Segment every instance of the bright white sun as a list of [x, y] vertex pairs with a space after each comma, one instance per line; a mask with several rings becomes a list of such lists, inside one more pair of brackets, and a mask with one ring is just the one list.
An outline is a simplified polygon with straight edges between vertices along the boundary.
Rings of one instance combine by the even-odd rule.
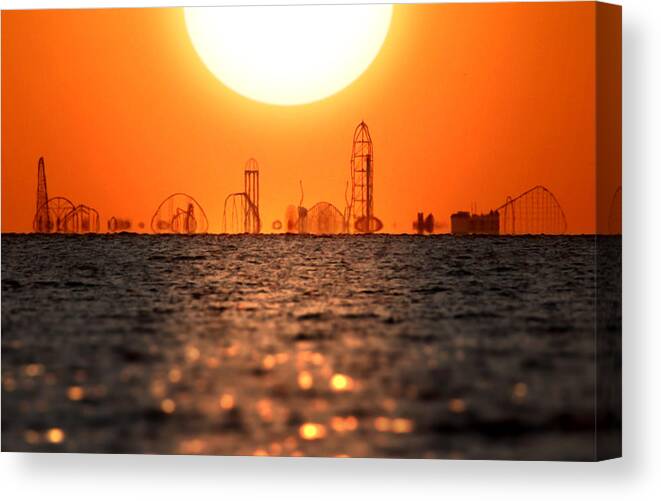
[[257, 101], [280, 105], [297, 105], [319, 100], [336, 93], [358, 78], [369, 66], [380, 50], [389, 30], [392, 14], [392, 5], [313, 5], [307, 6], [185, 8], [185, 19], [189, 35], [197, 52], [210, 71], [227, 86], [242, 95]]

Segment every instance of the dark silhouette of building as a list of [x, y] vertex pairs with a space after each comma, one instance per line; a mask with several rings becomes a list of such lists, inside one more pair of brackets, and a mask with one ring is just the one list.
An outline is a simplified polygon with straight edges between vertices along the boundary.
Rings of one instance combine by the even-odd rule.
[[476, 234], [499, 235], [500, 223], [499, 213], [496, 211], [491, 211], [487, 214], [472, 214], [465, 211], [461, 211], [451, 215], [451, 233], [457, 235]]
[[419, 234], [429, 233], [433, 233], [435, 226], [435, 220], [433, 214], [429, 214], [425, 217], [423, 212], [419, 212], [417, 215], [417, 220], [413, 224], [413, 229]]

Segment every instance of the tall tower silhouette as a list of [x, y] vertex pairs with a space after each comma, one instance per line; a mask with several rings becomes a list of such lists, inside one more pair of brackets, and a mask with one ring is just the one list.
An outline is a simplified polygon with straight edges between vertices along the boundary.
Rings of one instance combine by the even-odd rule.
[[382, 227], [381, 221], [374, 217], [373, 183], [374, 179], [373, 144], [367, 124], [362, 120], [354, 131], [351, 161], [351, 178], [352, 192], [348, 220], [349, 229], [364, 233], [379, 231]]
[[50, 232], [52, 228], [48, 206], [48, 197], [44, 158], [40, 156], [38, 163], [38, 177], [36, 203], [36, 211], [33, 226], [33, 230], [37, 232]]
[[257, 162], [254, 158], [250, 158], [245, 165], [244, 174], [244, 192], [248, 200], [245, 208], [244, 223], [244, 228], [246, 233], [260, 233], [259, 196], [259, 167]]

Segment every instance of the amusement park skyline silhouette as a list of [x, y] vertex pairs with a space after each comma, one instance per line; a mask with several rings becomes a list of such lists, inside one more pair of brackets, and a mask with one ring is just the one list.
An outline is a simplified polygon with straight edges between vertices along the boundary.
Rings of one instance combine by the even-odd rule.
[[[298, 207], [287, 206], [284, 225], [280, 220], [273, 221], [272, 230], [289, 233], [327, 235], [334, 234], [369, 234], [383, 230], [383, 222], [374, 214], [374, 149], [367, 124], [363, 120], [355, 129], [352, 148], [350, 180], [347, 184], [348, 197], [343, 212], [328, 202], [318, 202], [309, 210], [303, 206], [304, 195], [301, 181], [301, 197]], [[536, 186], [513, 198], [509, 196], [504, 204], [484, 215], [459, 212], [452, 215], [452, 234], [526, 235], [535, 234], [561, 235], [566, 233], [568, 220], [554, 195], [544, 186]], [[38, 161], [37, 201], [32, 230], [38, 233], [97, 233], [101, 231], [100, 215], [96, 210], [85, 205], [76, 205], [65, 197], [57, 196], [49, 199], [44, 157]], [[244, 167], [244, 191], [231, 193], [226, 197], [223, 212], [222, 233], [237, 234], [261, 234], [259, 165], [256, 159], [250, 158]], [[184, 193], [174, 193], [161, 202], [151, 220], [150, 228], [153, 233], [190, 234], [208, 233], [210, 225], [205, 211], [193, 197]], [[439, 229], [432, 213], [423, 220], [423, 213], [418, 213], [418, 220], [412, 223], [412, 227], [418, 234], [433, 233]], [[621, 233], [621, 188], [613, 198], [610, 219], [619, 217], [619, 222], [610, 222], [609, 233]], [[113, 217], [107, 220], [107, 232], [134, 231], [132, 220]], [[145, 229], [144, 223], [137, 223], [138, 231]]]
[[[593, 3], [569, 6], [561, 3], [522, 5], [395, 5], [389, 32], [378, 55], [360, 77], [333, 96], [300, 106], [274, 106], [247, 99], [221, 84], [199, 59], [189, 39], [181, 9], [134, 9], [6, 12], [2, 20], [3, 55], [2, 224], [3, 232], [32, 232], [37, 209], [35, 168], [40, 157], [46, 160], [49, 194], [73, 201], [85, 220], [97, 213], [101, 228], [125, 229], [125, 222], [132, 221], [132, 231], [150, 231], [155, 209], [174, 192], [190, 195], [206, 214], [209, 233], [222, 233], [226, 218], [252, 204], [240, 189], [245, 161], [253, 156], [259, 163], [259, 232], [287, 232], [288, 207], [314, 209], [332, 220], [352, 205], [387, 233], [413, 233], [417, 213], [434, 214], [436, 232], [450, 232], [450, 215], [462, 209], [484, 214], [536, 186], [545, 186], [566, 214], [566, 233], [596, 233], [594, 206], [610, 208], [618, 189], [617, 173], [606, 169], [596, 190], [594, 32], [589, 22], [594, 12]], [[362, 120], [369, 125], [374, 154], [370, 156], [372, 179], [355, 179], [351, 133]], [[602, 228], [610, 215], [606, 209], [597, 212]], [[227, 195], [236, 194], [227, 207]], [[301, 205], [301, 184], [306, 198]]]

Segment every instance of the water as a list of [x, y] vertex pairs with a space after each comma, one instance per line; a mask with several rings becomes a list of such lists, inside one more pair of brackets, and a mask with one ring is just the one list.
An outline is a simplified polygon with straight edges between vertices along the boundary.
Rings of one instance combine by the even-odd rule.
[[595, 262], [594, 237], [467, 238], [402, 236], [326, 237], [282, 236], [147, 236], [143, 235], [49, 236], [3, 234], [2, 239], [2, 446], [6, 451], [37, 451], [389, 457], [540, 459], [590, 459], [594, 449], [594, 306]]

